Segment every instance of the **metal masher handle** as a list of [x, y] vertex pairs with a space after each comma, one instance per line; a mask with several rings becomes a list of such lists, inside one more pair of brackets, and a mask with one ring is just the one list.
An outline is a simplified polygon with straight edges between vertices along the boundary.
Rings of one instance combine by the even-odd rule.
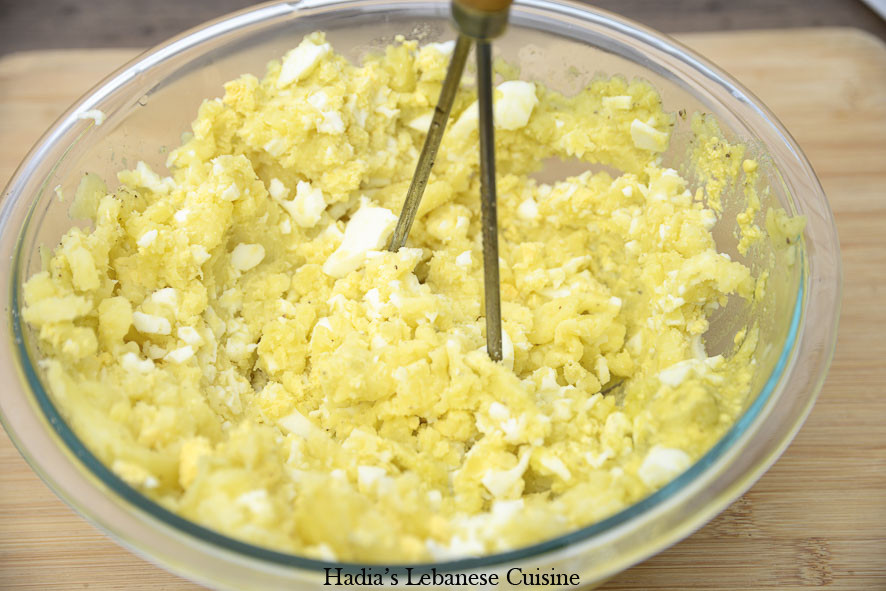
[[484, 267], [484, 291], [488, 355], [495, 361], [502, 360], [502, 340], [496, 196], [492, 74], [490, 40], [502, 34], [507, 24], [508, 14], [512, 0], [454, 0], [452, 6], [453, 18], [460, 32], [422, 150], [399, 218], [388, 248], [394, 252], [404, 245], [417, 213], [421, 199], [429, 178], [464, 68], [472, 39], [477, 41], [477, 56], [480, 151], [482, 232]]
[[463, 72], [472, 41], [468, 36], [462, 34], [458, 37], [432, 118], [402, 210], [388, 247], [389, 250], [395, 252], [405, 245], [407, 237], [415, 218], [429, 178]]
[[495, 170], [495, 153], [491, 56], [491, 45], [485, 41], [478, 41], [476, 46], [478, 103], [479, 112], [480, 164], [482, 230], [484, 273], [484, 290], [487, 342], [487, 352], [493, 361], [502, 361], [502, 339], [498, 239], [496, 179]]
[[452, 7], [453, 17], [462, 35], [467, 35], [476, 39], [477, 83], [479, 115], [481, 201], [482, 233], [484, 270], [484, 300], [486, 324], [487, 353], [493, 361], [501, 361], [503, 356], [501, 314], [498, 238], [493, 99], [493, 79], [490, 41], [505, 32], [511, 0], [454, 0]]

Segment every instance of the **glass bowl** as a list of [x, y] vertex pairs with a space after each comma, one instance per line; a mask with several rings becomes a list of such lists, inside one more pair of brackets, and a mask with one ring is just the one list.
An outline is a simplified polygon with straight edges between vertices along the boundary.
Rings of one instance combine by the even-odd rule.
[[[425, 43], [453, 38], [448, 2], [404, 0], [307, 0], [266, 4], [217, 20], [149, 51], [114, 73], [64, 114], [31, 151], [6, 188], [0, 214], [0, 252], [4, 261], [0, 281], [7, 298], [5, 336], [0, 345], [0, 372], [6, 385], [0, 398], [3, 424], [27, 461], [61, 498], [128, 548], [177, 573], [215, 587], [262, 589], [323, 588], [327, 567], [356, 571], [367, 565], [327, 562], [276, 552], [231, 539], [172, 514], [120, 480], [85, 448], [61, 417], [43, 384], [33, 340], [20, 315], [23, 281], [40, 268], [40, 246], [53, 246], [74, 222], [53, 189], [72, 194], [84, 170], [110, 178], [132, 158], [162, 169], [167, 149], [179, 144], [202, 99], [221, 95], [223, 82], [247, 72], [261, 74], [267, 61], [282, 55], [310, 31], [325, 30], [335, 49], [352, 60], [392, 42], [398, 33]], [[763, 346], [757, 353], [758, 376], [743, 414], [721, 440], [682, 475], [643, 500], [599, 522], [554, 539], [495, 555], [413, 566], [415, 572], [497, 572], [503, 577], [509, 569], [577, 574], [582, 585], [599, 582], [689, 535], [751, 486], [785, 449], [809, 412], [821, 386], [834, 349], [841, 290], [840, 258], [833, 216], [811, 166], [787, 131], [755, 97], [719, 69], [670, 39], [608, 13], [565, 1], [522, 0], [512, 8], [510, 29], [495, 45], [496, 54], [520, 67], [521, 78], [539, 81], [566, 94], [579, 90], [597, 73], [645, 78], [660, 91], [666, 110], [713, 115], [728, 140], [742, 143], [760, 163], [768, 193], [763, 202], [808, 217], [803, 239], [796, 249], [796, 264], [788, 265], [775, 250], [743, 261], [755, 269], [772, 269], [767, 304], [753, 309], [729, 305], [712, 320], [706, 346], [715, 351], [752, 318], [759, 320]], [[692, 137], [688, 120], [677, 118], [674, 136], [662, 162], [688, 173], [685, 150]], [[739, 258], [731, 225], [720, 222], [714, 231], [718, 249]], [[740, 195], [727, 193], [724, 219], [740, 210]], [[81, 114], [97, 108], [108, 116], [101, 126]], [[405, 565], [384, 565], [392, 572], [404, 572]]]

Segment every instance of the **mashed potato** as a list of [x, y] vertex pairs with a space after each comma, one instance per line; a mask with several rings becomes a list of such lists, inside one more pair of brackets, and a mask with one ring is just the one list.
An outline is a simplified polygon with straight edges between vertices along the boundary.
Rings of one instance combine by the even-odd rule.
[[[496, 107], [504, 361], [492, 362], [485, 352], [476, 98], [468, 89], [460, 93], [407, 247], [394, 254], [384, 250], [408, 186], [448, 62], [449, 45], [400, 42], [356, 67], [335, 53], [319, 32], [269, 67], [263, 80], [247, 75], [226, 84], [223, 98], [204, 101], [189, 138], [168, 156], [169, 177], [143, 163], [118, 175], [119, 186], [111, 192], [94, 174], [83, 177], [74, 211], [95, 221], [89, 230], [72, 228], [25, 288], [24, 318], [36, 330], [50, 392], [79, 436], [119, 477], [176, 513], [231, 536], [282, 551], [332, 560], [423, 561], [490, 553], [533, 543], [599, 520], [650, 494], [686, 469], [718, 439], [744, 406], [753, 369], [754, 329], [743, 332], [729, 358], [708, 355], [702, 342], [710, 314], [731, 295], [751, 300], [757, 286], [748, 268], [717, 252], [711, 230], [718, 217], [677, 172], [658, 166], [673, 124], [654, 89], [644, 82], [601, 78], [572, 98], [530, 82], [510, 80], [497, 86]], [[528, 176], [548, 157], [575, 158], [624, 171], [619, 177], [589, 172], [546, 185]]]

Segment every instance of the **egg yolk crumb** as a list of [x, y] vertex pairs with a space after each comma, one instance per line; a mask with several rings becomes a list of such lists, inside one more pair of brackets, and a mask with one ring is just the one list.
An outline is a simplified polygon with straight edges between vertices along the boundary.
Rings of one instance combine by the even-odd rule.
[[[251, 543], [315, 558], [361, 561], [426, 561], [487, 554], [534, 543], [597, 521], [649, 495], [688, 468], [727, 430], [744, 406], [752, 375], [756, 332], [750, 327], [728, 357], [707, 355], [703, 340], [710, 314], [731, 296], [752, 300], [756, 285], [749, 268], [718, 252], [711, 232], [718, 213], [696, 198], [678, 172], [659, 165], [673, 123], [654, 88], [642, 81], [599, 79], [571, 98], [532, 82], [505, 80], [495, 92], [504, 360], [496, 364], [485, 354], [476, 100], [470, 88], [460, 91], [406, 249], [385, 250], [413, 172], [453, 46], [401, 41], [356, 66], [334, 52], [322, 33], [313, 33], [268, 69], [262, 80], [247, 74], [226, 84], [223, 98], [204, 100], [188, 140], [169, 154], [166, 177], [145, 163], [119, 173], [114, 191], [94, 174], [83, 177], [72, 211], [93, 221], [91, 229], [72, 228], [25, 287], [24, 319], [36, 330], [48, 388], [75, 432], [118, 476], [165, 507], [195, 522]], [[577, 159], [622, 173], [588, 172], [547, 184], [530, 176], [548, 158]], [[738, 153], [724, 167], [742, 166]]]

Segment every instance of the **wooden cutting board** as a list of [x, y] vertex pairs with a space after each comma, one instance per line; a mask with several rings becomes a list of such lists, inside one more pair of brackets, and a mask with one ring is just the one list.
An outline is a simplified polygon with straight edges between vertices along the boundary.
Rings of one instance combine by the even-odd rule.
[[[851, 28], [681, 35], [679, 39], [731, 72], [769, 105], [795, 136], [819, 174], [837, 217], [844, 262], [844, 302], [836, 356], [819, 400], [804, 428], [779, 462], [743, 497], [696, 534], [657, 556], [617, 576], [603, 588], [612, 590], [695, 589], [886, 589], [886, 305], [886, 46], [874, 37]], [[0, 433], [0, 589], [58, 589], [192, 590], [201, 588], [166, 572], [125, 551], [71, 511], [31, 471], [4, 434]], [[134, 50], [87, 50], [25, 53], [0, 59], [0, 185], [5, 183], [28, 148], [63, 109], [101, 77], [138, 52]]]

